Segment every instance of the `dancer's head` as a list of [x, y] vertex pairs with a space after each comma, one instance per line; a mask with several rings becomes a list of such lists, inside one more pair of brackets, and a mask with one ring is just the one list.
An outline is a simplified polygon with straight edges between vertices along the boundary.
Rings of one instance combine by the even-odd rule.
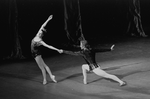
[[87, 47], [88, 45], [86, 40], [81, 40], [80, 43], [80, 48], [83, 49], [87, 49]]

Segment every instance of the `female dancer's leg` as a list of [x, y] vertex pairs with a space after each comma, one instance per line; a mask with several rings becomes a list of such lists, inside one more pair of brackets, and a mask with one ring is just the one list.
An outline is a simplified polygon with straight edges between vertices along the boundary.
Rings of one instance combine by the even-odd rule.
[[40, 55], [35, 58], [35, 59], [38, 65], [42, 72], [43, 78], [43, 83], [44, 85], [47, 84], [46, 74], [46, 70], [47, 71], [51, 79], [55, 82], [58, 82], [55, 80], [55, 76], [53, 75], [52, 74], [50, 69], [45, 63], [41, 56], [42, 55]]
[[55, 77], [52, 73], [50, 69], [44, 62], [43, 60], [43, 64], [45, 68], [53, 82], [55, 82], [56, 84], [57, 80], [56, 82]]
[[39, 55], [35, 57], [35, 59], [38, 65], [42, 72], [43, 78], [43, 84], [45, 85], [47, 82], [46, 76], [46, 72], [42, 61], [43, 60], [41, 56], [42, 55]]

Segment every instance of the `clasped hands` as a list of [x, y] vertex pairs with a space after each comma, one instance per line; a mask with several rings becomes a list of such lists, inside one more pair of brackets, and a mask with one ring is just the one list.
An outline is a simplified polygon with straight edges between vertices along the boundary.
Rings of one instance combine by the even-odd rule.
[[63, 53], [63, 50], [61, 49], [58, 50], [59, 53]]

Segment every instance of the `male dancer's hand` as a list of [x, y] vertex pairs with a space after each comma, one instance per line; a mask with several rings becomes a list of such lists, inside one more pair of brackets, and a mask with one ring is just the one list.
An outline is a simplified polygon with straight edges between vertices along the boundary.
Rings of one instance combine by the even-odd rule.
[[114, 50], [114, 45], [115, 47], [114, 43], [111, 47], [111, 50]]

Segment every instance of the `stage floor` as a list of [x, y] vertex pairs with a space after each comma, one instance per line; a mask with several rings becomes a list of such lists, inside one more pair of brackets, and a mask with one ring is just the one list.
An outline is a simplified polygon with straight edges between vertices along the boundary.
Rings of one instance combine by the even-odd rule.
[[21, 62], [15, 62], [7, 64], [0, 65], [0, 99], [150, 99], [150, 38], [139, 38], [137, 39], [131, 39], [118, 43], [116, 43], [115, 50], [110, 52], [97, 53], [96, 59], [99, 65], [100, 64], [102, 69], [109, 73], [114, 74], [120, 78], [128, 83], [128, 86], [120, 87], [118, 83], [112, 81], [98, 76], [92, 73], [88, 73], [88, 84], [84, 85], [82, 81], [83, 77], [82, 78], [81, 65], [86, 62], [80, 57], [78, 56], [73, 56], [64, 54], [53, 57], [48, 58], [44, 58], [47, 65], [51, 68], [52, 72], [56, 77], [58, 83], [54, 83], [48, 78], [48, 85], [42, 85], [42, 77], [41, 72], [34, 60], [27, 61]]

